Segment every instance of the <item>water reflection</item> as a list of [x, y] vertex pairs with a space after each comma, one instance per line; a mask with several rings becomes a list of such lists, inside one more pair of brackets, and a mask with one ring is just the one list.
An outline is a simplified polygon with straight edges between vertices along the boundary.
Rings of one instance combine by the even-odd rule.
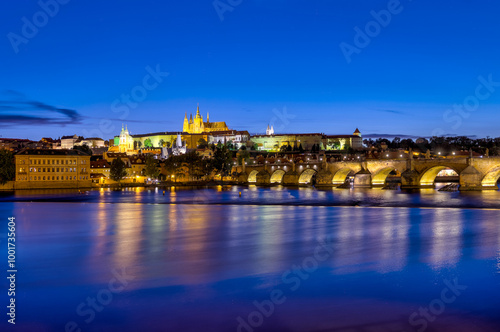
[[[328, 239], [329, 255], [296, 291], [286, 293], [287, 301], [269, 321], [280, 327], [296, 318], [303, 330], [315, 330], [320, 325], [331, 331], [341, 319], [343, 326], [356, 325], [362, 311], [363, 327], [372, 327], [381, 322], [407, 322], [410, 314], [439, 295], [445, 278], [451, 280], [457, 276], [470, 287], [456, 302], [448, 305], [443, 325], [453, 319], [478, 321], [477, 310], [489, 321], [497, 318], [500, 294], [498, 283], [500, 256], [499, 210], [344, 206], [340, 207], [306, 205], [299, 206], [263, 204], [273, 197], [282, 202], [292, 199], [302, 202], [367, 199], [379, 206], [393, 202], [427, 200], [425, 195], [409, 196], [396, 191], [326, 191], [267, 189], [239, 189], [219, 192], [209, 189], [203, 191], [179, 190], [164, 195], [153, 190], [98, 191], [84, 204], [77, 202], [53, 203], [7, 203], [0, 205], [5, 213], [16, 215], [23, 241], [21, 256], [24, 270], [18, 285], [29, 298], [51, 301], [47, 306], [57, 317], [40, 308], [40, 301], [24, 301], [23, 320], [30, 322], [62, 320], [52, 330], [57, 330], [69, 320], [78, 319], [74, 308], [88, 296], [94, 296], [112, 278], [111, 269], [130, 268], [135, 278], [123, 293], [117, 295], [95, 322], [94, 330], [100, 330], [101, 319], [108, 318], [123, 331], [139, 331], [146, 317], [156, 326], [174, 326], [176, 330], [235, 330], [235, 317], [249, 314], [254, 300], [269, 299], [269, 293], [273, 288], [290, 289], [281, 279], [284, 272], [312, 257], [320, 239]], [[483, 195], [452, 194], [463, 202]], [[227, 204], [239, 200], [239, 190], [247, 204]]]
[[142, 232], [143, 214], [143, 206], [127, 204], [115, 210], [113, 225], [115, 232], [113, 238], [112, 237], [113, 247], [112, 260], [114, 268], [119, 269], [136, 266], [140, 260], [144, 249], [140, 247], [144, 236]]
[[423, 254], [424, 261], [428, 263], [432, 268], [437, 269], [448, 267], [454, 267], [458, 262], [462, 253], [463, 219], [463, 211], [447, 209], [436, 209], [433, 213], [428, 216], [429, 222], [421, 224], [423, 240], [431, 243], [428, 247], [429, 252], [424, 251]]

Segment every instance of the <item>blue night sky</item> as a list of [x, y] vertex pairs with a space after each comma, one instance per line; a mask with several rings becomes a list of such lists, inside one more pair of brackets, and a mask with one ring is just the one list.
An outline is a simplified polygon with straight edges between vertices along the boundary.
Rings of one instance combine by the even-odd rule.
[[[197, 102], [203, 115], [210, 111], [211, 121], [226, 121], [230, 128], [262, 133], [270, 122], [278, 132], [321, 132], [331, 134], [351, 134], [357, 126], [365, 134], [390, 134], [425, 136], [440, 134], [499, 136], [500, 74], [500, 3], [494, 0], [470, 1], [401, 0], [398, 6], [396, 1], [310, 0], [219, 0], [219, 14], [213, 0], [181, 1], [125, 0], [121, 1], [65, 0], [53, 16], [44, 15], [37, 1], [18, 0], [5, 3], [0, 15], [0, 136], [36, 139], [66, 135], [100, 136], [106, 139], [118, 134], [124, 122], [133, 134], [181, 130], [185, 111], [195, 113]], [[371, 13], [389, 9], [390, 23], [378, 24]], [[364, 31], [368, 26], [370, 36], [356, 39], [355, 26]], [[28, 29], [35, 19], [38, 23], [37, 31]], [[160, 71], [155, 80], [148, 72]], [[348, 57], [343, 56], [346, 48], [352, 52]], [[121, 98], [132, 95], [128, 101]]]

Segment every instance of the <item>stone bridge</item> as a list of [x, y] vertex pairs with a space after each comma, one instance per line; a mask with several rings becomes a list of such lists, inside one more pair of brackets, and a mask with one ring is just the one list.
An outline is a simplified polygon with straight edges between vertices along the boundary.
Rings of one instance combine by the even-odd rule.
[[393, 159], [331, 162], [321, 161], [298, 163], [293, 162], [252, 165], [233, 166], [233, 172], [238, 173], [238, 182], [243, 183], [252, 183], [260, 185], [280, 184], [287, 185], [304, 185], [316, 183], [316, 185], [337, 187], [344, 184], [350, 176], [354, 177], [354, 187], [385, 187], [388, 176], [394, 172], [401, 177], [401, 187], [405, 189], [433, 188], [436, 177], [442, 170], [451, 169], [459, 174], [460, 190], [473, 190], [498, 189], [497, 182], [500, 177], [500, 157], [470, 158], [408, 159]]

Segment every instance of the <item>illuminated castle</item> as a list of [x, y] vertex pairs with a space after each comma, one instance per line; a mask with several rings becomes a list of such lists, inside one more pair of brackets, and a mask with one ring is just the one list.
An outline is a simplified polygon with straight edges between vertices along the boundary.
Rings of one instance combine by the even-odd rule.
[[186, 112], [183, 127], [183, 132], [191, 134], [196, 134], [213, 132], [226, 131], [231, 130], [227, 126], [225, 122], [209, 122], [209, 115], [207, 112], [207, 120], [208, 121], [204, 122], [199, 110], [199, 106], [198, 105], [196, 115], [194, 120], [191, 113], [189, 120], [188, 120]]

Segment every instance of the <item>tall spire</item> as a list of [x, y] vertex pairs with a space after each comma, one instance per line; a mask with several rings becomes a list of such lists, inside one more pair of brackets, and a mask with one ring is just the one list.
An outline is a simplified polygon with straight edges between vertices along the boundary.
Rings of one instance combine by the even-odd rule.
[[199, 109], [199, 104], [198, 102], [197, 109], [196, 118], [200, 118], [201, 117]]
[[187, 112], [185, 112], [185, 119], [187, 122]]
[[207, 124], [209, 121], [209, 112], [207, 112]]

